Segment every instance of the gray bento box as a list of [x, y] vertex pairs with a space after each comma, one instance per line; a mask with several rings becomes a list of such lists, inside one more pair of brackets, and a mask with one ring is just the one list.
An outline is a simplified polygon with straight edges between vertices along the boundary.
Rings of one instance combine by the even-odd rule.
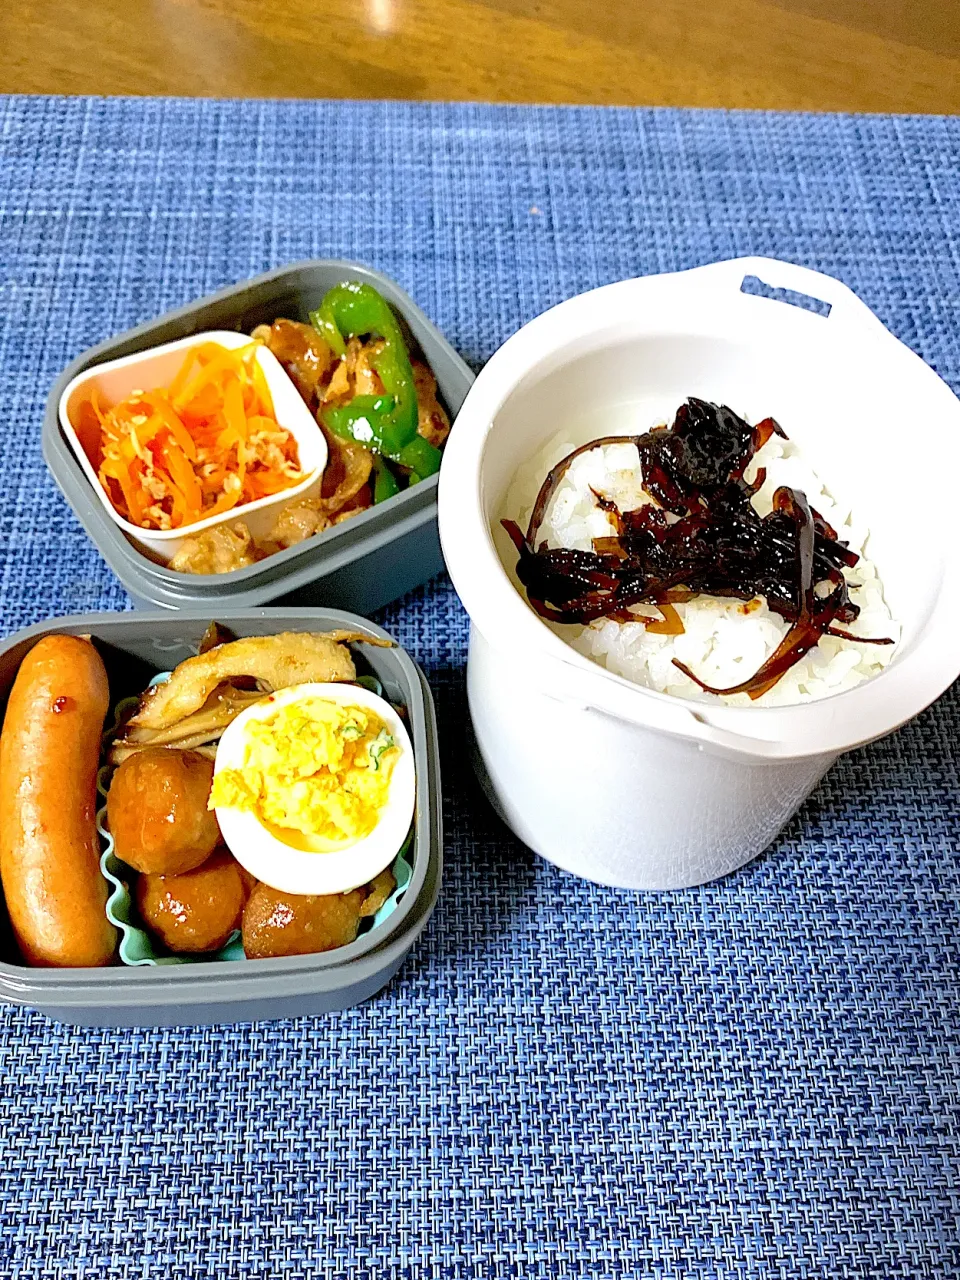
[[138, 607], [178, 609], [191, 605], [249, 607], [271, 602], [333, 606], [368, 614], [435, 576], [443, 567], [437, 528], [437, 476], [431, 477], [384, 503], [260, 563], [226, 574], [203, 576], [176, 572], [157, 564], [132, 545], [103, 509], [59, 425], [59, 399], [71, 379], [91, 366], [208, 329], [231, 329], [248, 332], [256, 325], [282, 317], [305, 321], [330, 287], [347, 279], [370, 283], [389, 301], [417, 342], [436, 375], [441, 399], [453, 420], [475, 378], [471, 370], [411, 298], [389, 278], [371, 269], [345, 261], [317, 260], [290, 265], [220, 291], [107, 340], [79, 355], [59, 376], [48, 398], [43, 428], [42, 451], [53, 476], [95, 545]]
[[[200, 1025], [321, 1014], [355, 1005], [376, 993], [391, 979], [424, 929], [436, 901], [442, 869], [441, 789], [435, 715], [430, 689], [418, 667], [402, 649], [353, 645], [358, 670], [370, 670], [381, 682], [387, 699], [406, 708], [417, 773], [412, 882], [394, 912], [381, 924], [347, 946], [318, 955], [175, 966], [54, 969], [25, 967], [20, 961], [1, 897], [0, 905], [0, 999], [40, 1011], [63, 1023], [91, 1026], [131, 1026]], [[299, 608], [132, 613], [94, 613], [52, 620], [15, 633], [0, 644], [0, 718], [21, 660], [39, 638], [50, 633], [85, 634], [97, 640], [110, 677], [112, 703], [143, 688], [150, 676], [192, 655], [212, 617], [241, 637], [285, 631], [346, 628], [383, 639], [387, 633], [362, 618], [336, 610]]]

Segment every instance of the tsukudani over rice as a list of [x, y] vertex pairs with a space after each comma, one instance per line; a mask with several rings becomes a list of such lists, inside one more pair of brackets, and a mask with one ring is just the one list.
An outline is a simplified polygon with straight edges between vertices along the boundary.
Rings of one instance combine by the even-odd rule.
[[[721, 688], [737, 685], [757, 670], [779, 645], [791, 625], [758, 597], [750, 601], [704, 595], [674, 605], [684, 628], [680, 635], [650, 633], [639, 618], [660, 616], [655, 606], [633, 606], [638, 622], [600, 618], [588, 625], [548, 623], [577, 650], [609, 670], [648, 688], [693, 700], [712, 702], [720, 698], [733, 705], [787, 705], [837, 694], [879, 674], [895, 654], [896, 644], [859, 643], [827, 634], [754, 703], [746, 693], [716, 695], [702, 690], [672, 662], [679, 659], [707, 684]], [[815, 509], [860, 558], [854, 569], [844, 569], [851, 602], [860, 607], [860, 615], [845, 629], [855, 636], [900, 638], [900, 628], [886, 604], [879, 572], [867, 555], [868, 531], [857, 524], [854, 514], [828, 490], [796, 444], [775, 434], [753, 457], [744, 478], [751, 482], [764, 467], [767, 476], [751, 502], [761, 518], [772, 509], [774, 492], [782, 485], [802, 491]], [[592, 551], [594, 538], [608, 538], [616, 532], [611, 516], [602, 509], [596, 494], [628, 512], [654, 500], [644, 491], [640, 455], [635, 443], [603, 444], [574, 458], [547, 507], [537, 540], [553, 548]], [[542, 483], [549, 470], [577, 447], [565, 436], [553, 440], [520, 469], [508, 495], [505, 513], [525, 529]]]

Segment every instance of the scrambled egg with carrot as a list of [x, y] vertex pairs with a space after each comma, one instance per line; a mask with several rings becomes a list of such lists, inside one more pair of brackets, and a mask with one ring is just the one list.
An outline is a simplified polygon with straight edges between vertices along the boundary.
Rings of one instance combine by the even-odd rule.
[[215, 775], [209, 807], [230, 807], [253, 811], [264, 825], [339, 844], [352, 844], [371, 834], [388, 799], [391, 773], [400, 751], [382, 720], [369, 709], [338, 704], [316, 697], [281, 706], [272, 716], [251, 720], [246, 729], [246, 750], [243, 768], [224, 768]]

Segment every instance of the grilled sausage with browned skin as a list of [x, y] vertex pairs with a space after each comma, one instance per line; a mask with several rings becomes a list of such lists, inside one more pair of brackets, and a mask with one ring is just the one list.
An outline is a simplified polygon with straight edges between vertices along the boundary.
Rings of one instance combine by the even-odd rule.
[[11, 691], [0, 737], [0, 875], [11, 923], [25, 962], [34, 966], [80, 967], [109, 965], [114, 956], [118, 933], [105, 916], [107, 885], [99, 870], [99, 843], [95, 825], [96, 781], [104, 720], [109, 706], [108, 679], [102, 660], [91, 642], [78, 637], [55, 635], [42, 638], [24, 658]]

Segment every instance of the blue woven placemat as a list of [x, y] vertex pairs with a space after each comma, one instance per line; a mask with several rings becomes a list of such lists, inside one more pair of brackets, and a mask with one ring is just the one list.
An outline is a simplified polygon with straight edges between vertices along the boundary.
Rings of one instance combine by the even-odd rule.
[[[387, 993], [341, 1015], [248, 1028], [123, 1032], [70, 1030], [8, 1007], [0, 1017], [0, 1277], [375, 1277], [379, 1280], [506, 1277], [903, 1278], [960, 1276], [960, 851], [957, 762], [960, 704], [956, 690], [901, 733], [840, 763], [771, 852], [731, 878], [700, 890], [642, 897], [588, 886], [543, 864], [503, 834], [479, 798], [464, 759], [465, 617], [443, 580], [386, 611], [381, 619], [424, 665], [437, 696], [443, 739], [447, 868], [441, 903], [426, 935]], [[0, 607], [6, 632], [52, 614], [128, 605], [44, 471], [38, 447], [42, 405], [53, 376], [80, 348], [196, 295], [294, 258], [337, 255], [367, 261], [399, 279], [475, 365], [523, 321], [559, 299], [603, 282], [750, 252], [784, 257], [839, 275], [908, 343], [960, 390], [960, 120], [443, 106], [12, 99], [0, 102]]]

